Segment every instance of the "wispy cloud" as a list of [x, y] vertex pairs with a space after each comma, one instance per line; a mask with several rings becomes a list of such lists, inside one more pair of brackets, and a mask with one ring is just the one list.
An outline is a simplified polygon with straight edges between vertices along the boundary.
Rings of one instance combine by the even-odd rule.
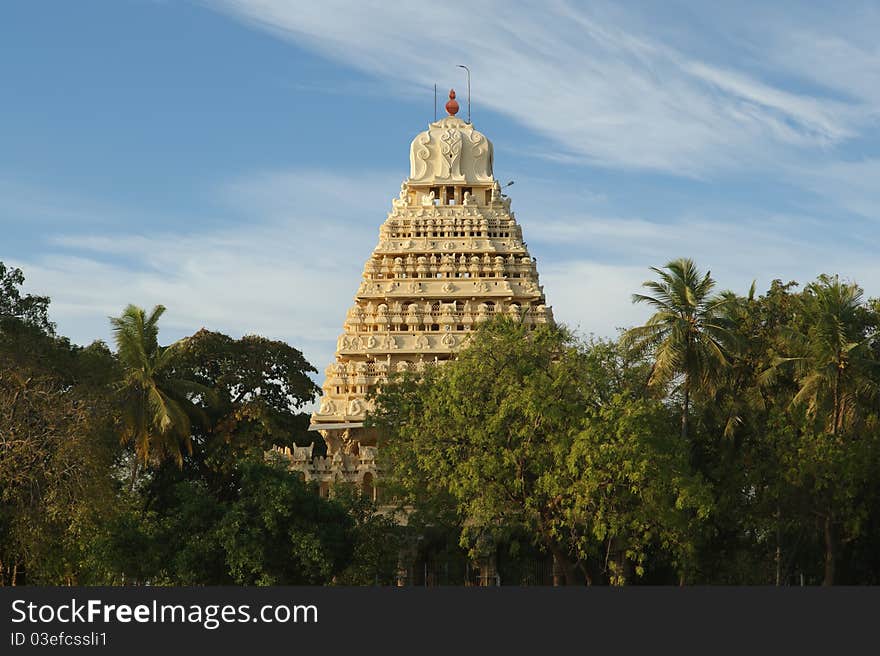
[[[317, 4], [278, 0], [218, 0], [207, 4], [289, 40], [374, 75], [409, 93], [411, 87], [451, 79], [457, 63], [466, 58], [474, 70], [478, 105], [507, 115], [554, 142], [550, 157], [569, 157], [613, 167], [653, 169], [694, 176], [725, 168], [767, 166], [795, 150], [826, 148], [852, 137], [877, 117], [866, 96], [833, 98], [827, 93], [810, 93], [796, 82], [812, 74], [816, 83], [831, 85], [846, 55], [859, 54], [857, 66], [877, 73], [876, 53], [845, 48], [818, 75], [786, 52], [791, 43], [782, 30], [770, 34], [756, 57], [784, 59], [788, 65], [788, 78], [767, 74], [761, 66], [733, 68], [716, 65], [705, 52], [688, 52], [688, 39], [673, 40], [671, 32], [656, 28], [649, 35], [627, 11], [592, 2], [589, 10], [560, 1], [540, 5], [446, 2], [432, 5], [429, 13], [414, 3], [350, 3], [331, 0]], [[823, 50], [841, 48], [834, 34], [826, 34]]]
[[[240, 219], [231, 222], [228, 217], [214, 226], [143, 233], [130, 228], [75, 232], [56, 229], [38, 255], [9, 262], [26, 269], [29, 290], [52, 296], [52, 316], [62, 332], [80, 343], [111, 336], [107, 317], [118, 314], [127, 303], [168, 306], [161, 338], [167, 342], [205, 327], [237, 335], [257, 333], [295, 344], [320, 371], [333, 360], [335, 341], [360, 280], [363, 263], [372, 251], [399, 177], [393, 174], [286, 170], [261, 172], [230, 181], [214, 189], [219, 204]], [[871, 246], [833, 234], [827, 240], [809, 241], [803, 235], [816, 231], [821, 222], [808, 216], [766, 215], [742, 222], [686, 215], [667, 222], [572, 212], [566, 184], [546, 180], [540, 187], [545, 209], [552, 220], [537, 215], [520, 218], [555, 318], [585, 333], [609, 337], [647, 317], [647, 308], [631, 304], [630, 297], [651, 274], [647, 268], [680, 256], [694, 256], [701, 268], [710, 268], [720, 287], [743, 293], [755, 277], [763, 290], [774, 276], [806, 282], [822, 271], [838, 271], [865, 284], [870, 295], [880, 295], [880, 269]], [[532, 187], [523, 188], [524, 205], [535, 205]], [[604, 203], [601, 197], [586, 196], [587, 202]]]
[[215, 227], [138, 232], [131, 228], [78, 232], [56, 227], [38, 256], [25, 259], [12, 257], [11, 263], [25, 267], [29, 289], [52, 295], [52, 315], [62, 331], [80, 343], [109, 338], [108, 316], [118, 314], [128, 302], [148, 306], [159, 303], [167, 306], [164, 338], [169, 340], [188, 334], [204, 326], [238, 335], [254, 332], [285, 340], [304, 349], [312, 362], [321, 368], [329, 362], [348, 306], [359, 284], [362, 266], [377, 242], [379, 227], [400, 177], [378, 173], [359, 176], [298, 170], [260, 173], [224, 184], [216, 193], [229, 210], [241, 217], [237, 222], [219, 221]]

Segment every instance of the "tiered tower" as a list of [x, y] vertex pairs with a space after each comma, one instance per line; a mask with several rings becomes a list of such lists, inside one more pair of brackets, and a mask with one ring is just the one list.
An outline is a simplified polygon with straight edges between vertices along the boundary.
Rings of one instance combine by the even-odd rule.
[[327, 458], [312, 458], [312, 447], [296, 448], [290, 455], [292, 467], [321, 482], [322, 493], [327, 493], [331, 482], [341, 480], [356, 482], [371, 491], [376, 475], [376, 435], [364, 427], [365, 414], [371, 407], [365, 396], [393, 372], [418, 371], [453, 358], [478, 323], [500, 313], [518, 317], [531, 326], [553, 321], [539, 282], [535, 262], [530, 256], [507, 198], [493, 172], [493, 144], [470, 124], [455, 116], [459, 108], [453, 90], [445, 107], [449, 115], [433, 123], [411, 142], [410, 172], [380, 229], [379, 242], [365, 265], [362, 280], [338, 341], [335, 361], [326, 368], [322, 399], [309, 427], [320, 432], [329, 448]]

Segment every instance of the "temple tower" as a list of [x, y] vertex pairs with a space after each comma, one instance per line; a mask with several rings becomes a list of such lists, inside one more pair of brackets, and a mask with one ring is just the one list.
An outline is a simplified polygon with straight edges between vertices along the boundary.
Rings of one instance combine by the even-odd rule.
[[552, 311], [546, 304], [536, 269], [503, 189], [493, 173], [493, 144], [470, 124], [457, 117], [458, 105], [453, 90], [446, 105], [448, 115], [431, 124], [412, 141], [410, 148], [410, 172], [379, 231], [379, 242], [364, 267], [362, 280], [337, 342], [336, 359], [326, 368], [322, 399], [309, 428], [320, 432], [328, 446], [327, 458], [312, 458], [311, 447], [290, 452], [292, 467], [321, 482], [322, 493], [336, 480], [358, 482], [369, 493], [379, 472], [376, 468], [376, 435], [364, 427], [365, 414], [371, 407], [365, 396], [395, 371], [420, 371], [453, 358], [477, 324], [497, 314], [515, 315], [531, 326], [552, 321]]

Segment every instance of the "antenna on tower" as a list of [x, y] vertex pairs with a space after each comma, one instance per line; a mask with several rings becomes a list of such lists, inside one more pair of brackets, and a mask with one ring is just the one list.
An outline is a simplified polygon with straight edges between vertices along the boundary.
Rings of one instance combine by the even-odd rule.
[[468, 116], [467, 123], [469, 124], [471, 123], [471, 119], [470, 94], [471, 96], [470, 87], [470, 80], [471, 76], [470, 71], [468, 67], [464, 65], [458, 65], [458, 67], [465, 69], [467, 73], [467, 89], [468, 93], [467, 96], [468, 112]]
[[434, 87], [434, 122], [438, 121], [437, 120], [437, 86], [435, 82]]

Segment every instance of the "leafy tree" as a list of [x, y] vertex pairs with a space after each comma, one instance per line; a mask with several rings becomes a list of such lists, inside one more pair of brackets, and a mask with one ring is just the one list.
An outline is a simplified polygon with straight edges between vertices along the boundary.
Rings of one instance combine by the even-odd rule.
[[627, 579], [627, 561], [636, 561], [635, 574], [643, 573], [649, 543], [688, 542], [692, 520], [707, 513], [704, 493], [680, 457], [682, 446], [669, 441], [668, 414], [660, 401], [636, 399], [627, 387], [641, 377], [613, 345], [598, 342], [585, 349], [563, 329], [543, 326], [531, 331], [526, 325], [504, 318], [483, 324], [455, 360], [426, 373], [421, 380], [405, 377], [386, 385], [377, 398], [377, 411], [371, 419], [385, 437], [380, 449], [391, 488], [409, 490], [407, 502], [423, 494], [451, 500], [460, 517], [463, 544], [476, 556], [488, 541], [499, 542], [524, 532], [554, 557], [568, 584], [610, 581], [620, 583]]
[[0, 327], [0, 584], [76, 582], [80, 578], [83, 539], [112, 509], [114, 492], [112, 474], [119, 451], [110, 433], [114, 416], [107, 392], [117, 373], [113, 356], [100, 342], [85, 348], [71, 346], [68, 340], [56, 336], [48, 317], [48, 299], [44, 297], [22, 297], [15, 287], [24, 279], [20, 271], [14, 270], [0, 283], [0, 307], [5, 314]]
[[36, 296], [29, 294], [22, 295], [20, 288], [25, 280], [23, 272], [17, 268], [9, 268], [0, 260], [0, 330], [6, 321], [11, 318], [16, 319], [49, 335], [54, 334], [55, 326], [49, 319], [48, 312], [49, 300], [48, 296]]
[[275, 467], [252, 463], [243, 466], [241, 491], [218, 525], [218, 537], [226, 555], [226, 563], [234, 583], [249, 585], [306, 585], [328, 582], [343, 567], [352, 554], [348, 534], [352, 520], [341, 505], [319, 497], [314, 489], [286, 470], [283, 464]]
[[386, 474], [412, 490], [451, 496], [464, 526], [462, 540], [476, 555], [483, 533], [498, 538], [507, 530], [523, 526], [564, 565], [571, 583], [577, 577], [565, 543], [554, 527], [561, 517], [559, 490], [568, 478], [562, 463], [579, 426], [570, 417], [577, 417], [580, 400], [575, 366], [576, 352], [564, 331], [546, 326], [529, 333], [525, 325], [504, 319], [484, 325], [457, 359], [427, 373], [421, 383], [404, 380], [402, 389], [393, 384], [377, 398], [379, 409], [374, 419], [384, 438], [378, 453], [387, 459]]
[[662, 546], [670, 565], [677, 569], [680, 582], [693, 577], [692, 564], [698, 543], [700, 524], [714, 511], [711, 494], [701, 478], [690, 471], [688, 450], [676, 434], [675, 424], [666, 408], [656, 400], [635, 398], [625, 393], [619, 393], [594, 413], [590, 413], [583, 429], [576, 437], [566, 460], [570, 469], [572, 482], [565, 501], [566, 517], [560, 526], [576, 537], [579, 552], [600, 559], [602, 572], [612, 583], [621, 584], [643, 576], [654, 563], [648, 561], [658, 546]]
[[315, 438], [307, 432], [310, 416], [301, 409], [320, 392], [308, 374], [317, 372], [305, 359], [301, 352], [288, 344], [251, 334], [236, 340], [222, 333], [202, 330], [177, 343], [174, 359], [171, 364], [170, 376], [192, 381], [214, 391], [213, 403], [203, 407], [207, 423], [190, 427], [199, 448], [191, 459], [193, 466], [212, 471], [218, 482], [228, 482], [234, 478], [234, 466], [246, 453], [309, 443]]
[[[335, 502], [341, 505], [352, 522], [349, 533], [351, 546], [351, 557], [346, 566], [332, 581], [338, 585], [393, 585], [396, 581], [399, 551], [405, 546], [407, 534], [411, 534], [414, 527], [406, 528], [400, 525], [394, 513], [382, 508], [355, 486], [350, 484], [338, 484], [333, 489]], [[423, 527], [419, 527], [420, 534], [424, 535]]]

